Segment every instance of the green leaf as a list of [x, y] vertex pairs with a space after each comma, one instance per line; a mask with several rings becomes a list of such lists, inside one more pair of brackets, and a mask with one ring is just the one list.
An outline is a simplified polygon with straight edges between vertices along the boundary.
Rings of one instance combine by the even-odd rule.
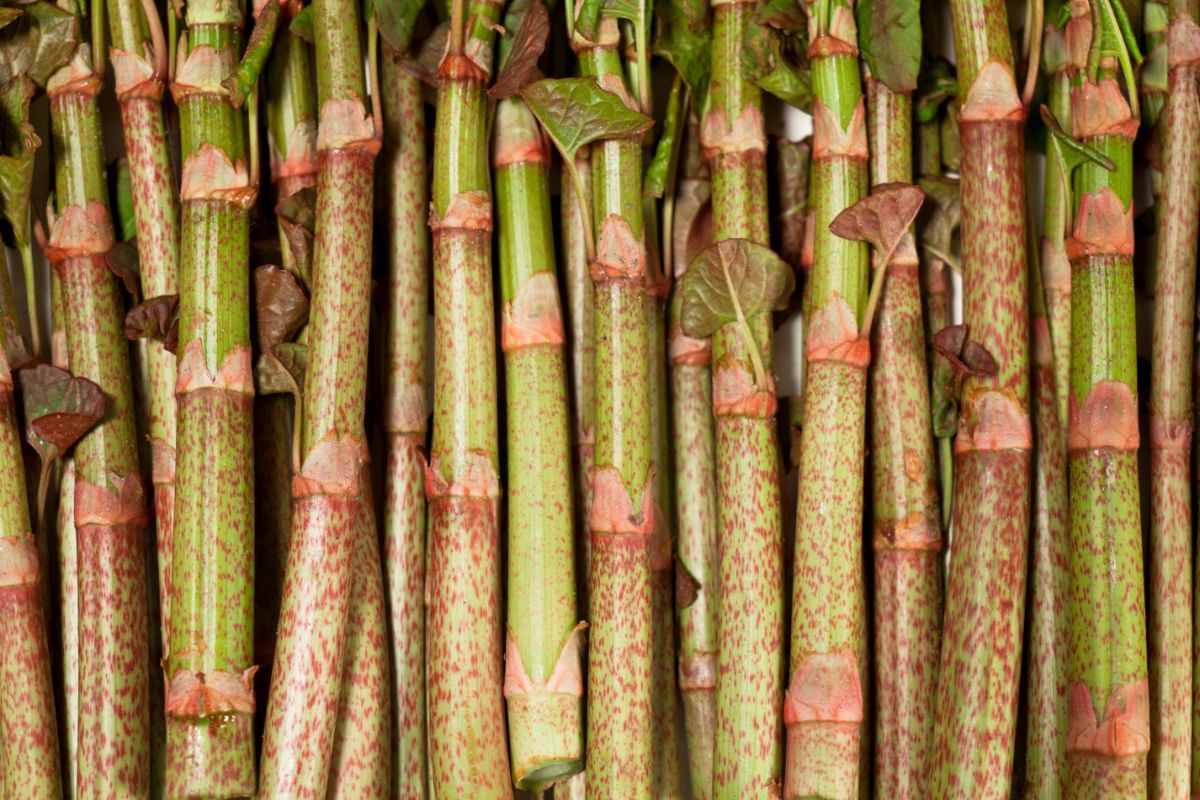
[[639, 5], [635, 0], [584, 0], [577, 8], [575, 23], [575, 29], [588, 40], [595, 37], [600, 16], [604, 15], [626, 20], [637, 23], [641, 13]]
[[913, 223], [924, 201], [924, 195], [921, 189], [910, 184], [892, 183], [876, 186], [869, 195], [861, 199], [838, 214], [829, 225], [829, 230], [839, 238], [870, 243], [880, 254], [880, 263], [885, 264], [890, 260], [891, 253]]
[[229, 99], [233, 106], [240, 109], [246, 98], [253, 90], [264, 65], [271, 51], [280, 15], [280, 6], [278, 0], [268, 0], [258, 12], [244, 55], [236, 68], [221, 84], [229, 90]]
[[0, 7], [0, 30], [20, 17], [22, 12], [18, 8]]
[[44, 87], [50, 76], [70, 60], [80, 39], [80, 31], [75, 15], [51, 3], [39, 0], [24, 6], [24, 12], [20, 19], [10, 22], [0, 32], [0, 81], [6, 82], [18, 75], [26, 74], [39, 86]]
[[293, 17], [289, 25], [289, 32], [311, 45], [315, 43], [315, 37], [312, 6], [311, 4], [305, 6], [302, 10]]
[[1099, 150], [1073, 138], [1064, 132], [1059, 122], [1049, 108], [1044, 104], [1040, 106], [1041, 117], [1062, 160], [1068, 178], [1074, 169], [1086, 161], [1090, 161], [1111, 172], [1115, 169], [1115, 164]]
[[754, 17], [754, 22], [760, 25], [768, 25], [779, 30], [790, 33], [807, 33], [808, 18], [805, 6], [798, 0], [769, 0], [759, 8]]
[[66, 370], [45, 364], [21, 370], [18, 374], [25, 420], [25, 439], [38, 453], [44, 466], [59, 458], [95, 424], [103, 417], [105, 410], [105, 397], [99, 386], [89, 380], [74, 376]]
[[942, 155], [942, 161], [945, 168], [954, 172], [960, 172], [961, 153], [958, 121], [957, 114], [949, 113], [942, 116], [940, 123], [940, 143]]
[[646, 196], [662, 198], [673, 167], [676, 162], [682, 138], [681, 124], [683, 115], [684, 97], [680, 78], [676, 77], [667, 104], [667, 110], [662, 132], [657, 143], [653, 159], [646, 171], [643, 191]]
[[653, 53], [666, 59], [683, 79], [691, 91], [693, 107], [699, 109], [705, 106], [711, 66], [711, 31], [705, 16], [700, 18], [702, 24], [697, 28], [693, 23], [698, 11], [693, 10], [691, 0], [660, 0], [655, 6], [655, 35], [652, 48]]
[[920, 0], [856, 0], [855, 12], [859, 34], [858, 40], [859, 48], [873, 76], [896, 93], [910, 92], [916, 89], [922, 54], [922, 40], [920, 20]]
[[725, 324], [737, 322], [765, 311], [784, 309], [795, 287], [793, 270], [769, 248], [747, 239], [725, 239], [709, 246], [692, 260], [681, 282], [682, 301], [681, 326], [688, 336], [702, 338], [710, 336]]
[[115, 211], [115, 217], [113, 221], [120, 241], [128, 241], [136, 237], [136, 218], [132, 194], [131, 178], [128, 161], [125, 157], [120, 157], [109, 168], [110, 192], [112, 206]]
[[914, 115], [916, 122], [923, 123], [931, 122], [936, 118], [943, 103], [957, 95], [957, 81], [952, 67], [942, 58], [933, 61], [920, 77], [914, 103]]
[[373, 0], [374, 10], [380, 35], [388, 46], [398, 53], [406, 53], [411, 42], [418, 16], [425, 4], [425, 0]]
[[287, 393], [293, 395], [297, 402], [300, 400], [307, 360], [307, 349], [304, 345], [285, 341], [271, 351], [262, 353], [254, 369], [256, 392], [261, 395]]
[[178, 318], [179, 294], [152, 297], [136, 305], [126, 314], [124, 322], [124, 334], [127, 339], [132, 340], [147, 338], [161, 342], [166, 350], [172, 353], [176, 353], [178, 341]]
[[743, 36], [743, 77], [765, 91], [806, 112], [811, 113], [813, 99], [810, 68], [808, 64], [802, 36], [788, 34], [765, 25], [748, 25]]
[[564, 79], [546, 79], [527, 85], [520, 94], [566, 159], [573, 162], [576, 154], [581, 147], [598, 140], [640, 135], [653, 126], [652, 119], [628, 108], [617, 95], [602, 89], [590, 78], [568, 78]]
[[511, 38], [507, 36], [502, 39], [500, 49], [502, 66], [498, 77], [488, 93], [492, 99], [505, 99], [519, 93], [524, 86], [542, 77], [537, 65], [538, 61], [545, 49], [550, 30], [550, 22], [548, 9], [542, 0], [530, 0], [530, 2], [511, 3], [505, 19], [505, 27], [511, 30], [515, 27], [516, 33]]

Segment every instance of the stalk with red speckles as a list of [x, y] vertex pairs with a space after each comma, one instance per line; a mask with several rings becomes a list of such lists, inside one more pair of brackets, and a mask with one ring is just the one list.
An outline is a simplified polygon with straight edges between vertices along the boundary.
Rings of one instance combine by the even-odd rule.
[[1152, 797], [1184, 797], [1191, 791], [1193, 724], [1192, 714], [1193, 644], [1189, 615], [1192, 611], [1191, 558], [1192, 515], [1191, 478], [1194, 306], [1198, 228], [1200, 224], [1200, 92], [1196, 84], [1198, 63], [1194, 45], [1200, 41], [1200, 4], [1192, 0], [1176, 0], [1169, 4], [1171, 15], [1169, 34], [1175, 46], [1169, 51], [1168, 91], [1160, 120], [1164, 180], [1157, 212], [1155, 310], [1150, 398], [1151, 512], [1149, 575], [1149, 658], [1151, 697], [1151, 747], [1149, 759], [1149, 790]]
[[[167, 55], [157, 14], [152, 20], [145, 15], [146, 4], [131, 0], [107, 0], [111, 44], [108, 52], [114, 70], [124, 132], [137, 228], [138, 265], [143, 297], [152, 298], [177, 293], [180, 226], [180, 204], [168, 150], [162, 100]], [[163, 646], [167, 646], [170, 619], [172, 538], [175, 513], [176, 359], [159, 340], [146, 341], [150, 390], [146, 402], [154, 491], [160, 612]]]
[[425, 111], [420, 80], [401, 67], [401, 55], [385, 45], [380, 55], [381, 97], [384, 125], [384, 146], [381, 156], [389, 289], [387, 370], [385, 379], [384, 424], [388, 439], [388, 461], [385, 473], [384, 533], [385, 586], [387, 590], [393, 677], [393, 791], [402, 797], [424, 800], [428, 790], [425, 676], [425, 643], [426, 509], [423, 454], [428, 427], [426, 336], [429, 288], [430, 248], [427, 221], [429, 194], [425, 134]]
[[676, 549], [676, 602], [679, 631], [678, 683], [682, 696], [688, 759], [693, 793], [701, 800], [711, 799], [716, 712], [716, 685], [719, 593], [718, 568], [718, 522], [711, 368], [711, 338], [693, 339], [682, 332], [680, 321], [682, 300], [678, 282], [685, 273], [691, 257], [711, 243], [711, 180], [699, 153], [699, 124], [693, 121], [688, 127], [675, 194], [673, 222], [671, 234], [676, 288], [669, 306], [667, 345], [671, 366], [672, 433], [678, 527]]
[[313, 6], [318, 101], [317, 198], [307, 362], [299, 438], [301, 463], [292, 481], [292, 528], [258, 790], [261, 797], [377, 796], [388, 791], [389, 753], [381, 745], [387, 734], [387, 670], [380, 573], [371, 496], [365, 470], [367, 454], [362, 412], [365, 401], [374, 159], [380, 145], [367, 103], [357, 4], [340, 0], [318, 0]]
[[148, 631], [143, 532], [148, 517], [139, 464], [129, 353], [123, 330], [124, 304], [116, 278], [110, 271], [106, 257], [114, 242], [97, 99], [103, 83], [93, 67], [89, 48], [81, 44], [68, 63], [48, 81], [55, 161], [57, 216], [45, 251], [61, 281], [71, 373], [97, 383], [108, 399], [105, 418], [80, 440], [74, 450], [76, 474], [74, 518], [78, 537], [79, 669], [77, 797], [86, 799], [113, 796], [144, 797], [149, 790]]
[[492, 208], [487, 152], [485, 84], [491, 72], [495, 25], [501, 9], [495, 0], [453, 0], [447, 49], [439, 64], [431, 218], [434, 261], [435, 408], [431, 454], [426, 479], [429, 516], [427, 678], [433, 793], [442, 797], [512, 798], [504, 723], [501, 668], [498, 446], [491, 248]]
[[858, 34], [852, 2], [833, 0], [810, 28], [814, 92], [813, 158], [814, 252], [805, 347], [805, 422], [801, 438], [799, 498], [797, 502], [790, 677], [784, 704], [787, 744], [784, 796], [789, 800], [808, 797], [847, 798], [858, 796], [862, 756], [867, 647], [861, 528], [862, 524], [866, 378], [870, 343], [859, 334], [867, 303], [868, 253], [866, 244], [837, 237], [828, 229], [833, 218], [866, 195], [868, 178], [866, 122], [857, 55]]
[[[639, 135], [601, 140], [591, 147], [592, 209], [596, 251], [590, 270], [594, 291], [595, 429], [592, 505], [588, 522], [592, 544], [587, 719], [587, 789], [589, 798], [642, 800], [652, 796], [654, 781], [652, 654], [654, 642], [651, 547], [656, 523], [653, 495], [655, 467], [651, 428], [648, 319], [646, 312], [647, 270], [642, 185], [642, 143]], [[620, 55], [617, 19], [604, 13], [590, 41], [576, 26], [574, 43], [583, 72], [634, 110], [640, 108], [626, 87]]]
[[1028, 337], [1023, 126], [1025, 115], [1016, 87], [1005, 5], [999, 0], [952, 0], [951, 8], [958, 63], [957, 117], [961, 136], [963, 316], [971, 337], [993, 356], [998, 368], [994, 374], [966, 379], [955, 445], [955, 491], [953, 503], [953, 553], [948, 576], [934, 733], [931, 796], [936, 800], [952, 797], [1008, 798], [1010, 790], [1024, 612], [1026, 546], [1029, 521], [1031, 427], [1028, 406]]
[[[1118, 83], [1117, 59], [1107, 57], [1092, 65], [1070, 52], [1072, 128], [1075, 137], [1111, 159], [1114, 170], [1086, 160], [1078, 170], [1072, 229], [1065, 244], [1072, 271], [1072, 349], [1068, 435], [1070, 496], [1070, 575], [1066, 797], [1099, 799], [1143, 796], [1147, 789], [1147, 752], [1150, 742], [1145, 609], [1137, 457], [1139, 443], [1133, 285], [1132, 144], [1139, 123]], [[1122, 38], [1114, 20], [1093, 18], [1086, 7], [1073, 5], [1068, 36]]]
[[499, 257], [502, 309], [502, 347], [505, 359], [508, 457], [508, 546], [506, 668], [504, 687], [507, 706], [513, 781], [518, 789], [535, 790], [583, 769], [582, 630], [575, 612], [572, 479], [568, 465], [570, 454], [564, 333], [556, 276], [548, 174], [550, 151], [536, 120], [523, 101], [513, 98], [498, 102], [492, 150], [500, 249]]
[[60, 797], [62, 793], [55, 708], [41, 586], [43, 580], [41, 558], [30, 521], [14, 387], [15, 379], [5, 356], [4, 337], [15, 333], [0, 330], [0, 473], [6, 477], [0, 481], [0, 638], [5, 644], [0, 650], [0, 680], [6, 688], [0, 702], [0, 787], [5, 797]]
[[[874, 657], [876, 661], [875, 752], [875, 793], [884, 798], [922, 798], [927, 797], [933, 724], [933, 707], [941, 628], [941, 529], [936, 477], [936, 462], [931, 425], [917, 253], [910, 235], [887, 264], [874, 267], [888, 270], [871, 348], [874, 364], [870, 379], [871, 415], [874, 576]], [[868, 76], [868, 137], [873, 144], [870, 165], [871, 184], [912, 183], [912, 92], [894, 92], [882, 82]]]

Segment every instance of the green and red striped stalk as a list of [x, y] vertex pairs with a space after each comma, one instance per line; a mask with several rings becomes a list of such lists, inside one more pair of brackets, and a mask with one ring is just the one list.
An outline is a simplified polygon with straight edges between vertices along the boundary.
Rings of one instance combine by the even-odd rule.
[[491, 71], [494, 28], [501, 10], [495, 0], [454, 0], [447, 49], [440, 63], [430, 225], [433, 239], [435, 328], [434, 423], [430, 461], [426, 476], [429, 518], [427, 676], [433, 793], [441, 797], [510, 798], [512, 793], [504, 724], [501, 666], [498, 446], [491, 248], [492, 213], [486, 128], [487, 104], [484, 88]]
[[[1074, 136], [1112, 160], [1115, 170], [1087, 160], [1078, 171], [1073, 227], [1066, 244], [1072, 272], [1072, 353], [1068, 434], [1071, 515], [1067, 759], [1066, 796], [1097, 799], [1142, 796], [1146, 793], [1146, 756], [1150, 743], [1145, 611], [1137, 465], [1138, 427], [1133, 275], [1132, 142], [1139, 124], [1118, 84], [1115, 59], [1105, 58], [1091, 68], [1070, 54], [1072, 128]], [[1113, 21], [1092, 18], [1086, 7], [1074, 6], [1067, 38], [1122, 37]]]
[[1192, 611], [1191, 478], [1194, 298], [1196, 282], [1197, 233], [1200, 221], [1200, 91], [1196, 84], [1200, 52], [1200, 4], [1194, 0], [1172, 0], [1171, 7], [1168, 91], [1160, 120], [1164, 180], [1157, 211], [1155, 310], [1150, 400], [1151, 514], [1149, 573], [1149, 642], [1151, 741], [1148, 788], [1151, 797], [1185, 797], [1191, 792], [1193, 645], [1189, 615]]
[[805, 339], [805, 413], [801, 444], [792, 612], [790, 678], [784, 704], [787, 744], [784, 798], [857, 798], [863, 747], [870, 737], [863, 737], [867, 653], [862, 541], [866, 368], [870, 358], [870, 343], [860, 335], [868, 297], [868, 245], [840, 238], [829, 230], [832, 219], [866, 195], [868, 174], [866, 122], [857, 55], [858, 34], [852, 1], [832, 0], [826, 3], [810, 3], [810, 51], [813, 66], [814, 110], [813, 158], [814, 256]]
[[[138, 266], [144, 298], [176, 294], [180, 237], [180, 205], [168, 148], [162, 99], [168, 55], [159, 20], [145, 18], [146, 5], [135, 0], [108, 0], [108, 17], [111, 40], [109, 51], [122, 118], [137, 229]], [[146, 400], [154, 492], [160, 616], [164, 649], [168, 640], [170, 619], [172, 539], [175, 508], [176, 360], [160, 341], [152, 339], [145, 343], [150, 387]]]
[[[587, 723], [587, 796], [615, 800], [651, 798], [654, 784], [652, 653], [654, 646], [652, 552], [656, 521], [649, 354], [650, 349], [646, 299], [649, 257], [644, 238], [641, 136], [635, 135], [602, 140], [591, 146], [592, 210], [596, 251], [589, 269], [594, 284], [595, 422], [593, 501], [589, 517], [591, 556]], [[604, 14], [591, 41], [576, 26], [574, 43], [583, 73], [620, 98], [629, 110], [640, 109], [624, 83], [616, 18]]]
[[[561, 203], [560, 239], [565, 276], [567, 314], [570, 333], [568, 337], [571, 392], [573, 472], [576, 486], [574, 501], [577, 538], [576, 548], [578, 613], [581, 618], [589, 618], [589, 598], [591, 547], [588, 524], [592, 502], [592, 470], [595, 439], [595, 354], [594, 331], [595, 310], [594, 289], [590, 276], [584, 225], [592, 222], [585, 218], [586, 210], [581, 208], [568, 170], [563, 169], [560, 193]], [[592, 195], [590, 150], [582, 147], [574, 161], [582, 195], [588, 198]]]
[[77, 796], [84, 798], [119, 796], [142, 797], [149, 791], [148, 628], [143, 531], [149, 516], [140, 472], [128, 345], [124, 336], [124, 299], [106, 258], [115, 240], [110, 214], [97, 98], [103, 83], [93, 68], [89, 47], [80, 44], [71, 60], [48, 81], [55, 161], [57, 215], [46, 252], [61, 281], [71, 373], [95, 382], [107, 397], [106, 417], [79, 441], [74, 451], [76, 481], [74, 516], [78, 538], [79, 636], [79, 670]]
[[180, 112], [182, 164], [182, 224], [180, 269], [177, 496], [173, 547], [170, 637], [165, 660], [167, 683], [167, 791], [170, 796], [244, 797], [255, 789], [253, 602], [254, 528], [253, 413], [254, 389], [250, 343], [249, 211], [259, 187], [248, 163], [244, 113], [235, 104], [225, 83], [238, 67], [244, 11], [236, 4], [194, 0], [187, 5], [188, 48], [181, 56], [172, 91]]
[[556, 275], [548, 173], [550, 150], [534, 116], [520, 99], [501, 100], [497, 106], [492, 153], [499, 230], [502, 313], [502, 346], [505, 360], [508, 456], [508, 546], [506, 668], [504, 691], [507, 704], [513, 781], [518, 789], [535, 790], [583, 769], [582, 632], [575, 609], [574, 542], [570, 442], [563, 324]]
[[[719, 613], [715, 691], [716, 709], [712, 797], [764, 796], [781, 783], [783, 763], [782, 741], [784, 670], [784, 615], [781, 499], [775, 413], [777, 406], [772, 368], [772, 315], [767, 308], [748, 317], [745, 325], [725, 324], [712, 336], [711, 369], [718, 509]], [[713, 240], [746, 239], [761, 245], [769, 245], [766, 178], [766, 142], [760, 88], [743, 79], [743, 33], [753, 22], [758, 2], [710, 3], [713, 24], [712, 71], [708, 108], [701, 122], [700, 145], [712, 178]], [[762, 381], [756, 380], [756, 364], [766, 371]]]
[[[874, 365], [870, 381], [871, 415], [874, 576], [874, 657], [876, 661], [875, 754], [875, 793], [887, 798], [923, 798], [927, 796], [940, 633], [942, 540], [926, 366], [926, 352], [920, 293], [919, 260], [910, 234], [887, 265], [876, 264], [875, 269], [888, 269], [871, 348]], [[894, 92], [881, 81], [868, 77], [868, 137], [874, 145], [870, 160], [871, 184], [912, 183], [912, 92]]]
[[711, 243], [711, 229], [709, 225], [711, 185], [708, 171], [699, 154], [699, 123], [692, 123], [686, 135], [680, 173], [675, 189], [671, 248], [676, 287], [670, 303], [667, 344], [671, 367], [671, 431], [673, 438], [675, 501], [678, 517], [676, 552], [676, 599], [679, 633], [678, 683], [682, 696], [687, 750], [692, 789], [697, 800], [711, 799], [715, 729], [719, 589], [718, 572], [719, 552], [710, 338], [694, 339], [683, 333], [680, 322], [682, 300], [678, 287], [691, 257]]
[[[0, 473], [6, 477], [0, 481], [0, 638], [5, 644], [0, 650], [0, 680], [6, 688], [0, 703], [0, 787], [5, 797], [59, 798], [62, 794], [55, 706], [42, 594], [43, 568], [29, 513], [14, 385], [15, 379], [5, 356], [4, 337], [15, 334], [11, 330], [0, 332]], [[0, 282], [7, 283], [7, 276], [0, 276]]]
[[1028, 405], [1028, 337], [1023, 123], [1026, 116], [1015, 84], [1006, 10], [1001, 0], [953, 0], [951, 6], [958, 65], [957, 116], [961, 139], [963, 320], [971, 336], [998, 364], [995, 373], [965, 380], [955, 447], [955, 490], [953, 502], [953, 554], [949, 569], [935, 720], [931, 796], [937, 800], [949, 797], [1008, 798], [1011, 779], [1025, 599], [1025, 562], [1029, 515], [1031, 429]]
[[[381, 583], [370, 488], [366, 476], [367, 449], [362, 411], [366, 385], [374, 158], [380, 145], [367, 103], [357, 4], [338, 0], [317, 0], [313, 7], [319, 125], [317, 143], [317, 199], [307, 363], [299, 435], [301, 464], [292, 482], [292, 530], [262, 757], [259, 796], [362, 796], [387, 791], [388, 754], [378, 743], [386, 736], [387, 680]], [[349, 630], [372, 621], [377, 630]]]
[[425, 111], [420, 80], [401, 67], [401, 54], [385, 45], [380, 55], [381, 97], [384, 126], [384, 148], [381, 156], [382, 202], [386, 216], [389, 314], [384, 409], [384, 425], [388, 440], [384, 511], [384, 559], [392, 655], [393, 791], [400, 797], [425, 800], [428, 789], [425, 677], [425, 566], [426, 510], [423, 455], [428, 427], [426, 339], [429, 289], [430, 249], [427, 222], [429, 193], [425, 135]]

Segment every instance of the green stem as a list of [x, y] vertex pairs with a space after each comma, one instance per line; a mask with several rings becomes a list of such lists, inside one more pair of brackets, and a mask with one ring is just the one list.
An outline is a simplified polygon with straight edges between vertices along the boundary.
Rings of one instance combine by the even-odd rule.
[[500, 641], [499, 476], [491, 248], [492, 213], [487, 151], [487, 103], [484, 86], [490, 73], [494, 28], [501, 8], [492, 0], [476, 0], [465, 14], [465, 0], [453, 2], [449, 50], [440, 65], [435, 138], [432, 208], [435, 325], [434, 422], [427, 488], [430, 514], [427, 637], [427, 676], [433, 791], [439, 797], [511, 798], [512, 792], [503, 717]]
[[378, 745], [387, 737], [387, 665], [383, 637], [350, 634], [351, 624], [382, 626], [382, 587], [369, 485], [364, 471], [367, 453], [362, 414], [366, 386], [374, 158], [379, 146], [367, 102], [357, 4], [343, 0], [317, 0], [313, 7], [320, 134], [317, 145], [317, 201], [303, 407], [298, 433], [302, 460], [293, 482], [292, 529], [262, 756], [259, 797], [314, 796], [367, 796], [389, 785], [389, 751]]
[[[124, 299], [105, 259], [113, 241], [97, 95], [102, 83], [94, 73], [81, 74], [68, 65], [48, 85], [55, 158], [57, 217], [51, 236], [52, 261], [61, 281], [71, 373], [97, 383], [108, 399], [105, 418], [82, 438], [75, 447], [79, 599], [79, 731], [77, 789], [78, 797], [143, 796], [149, 789], [148, 630], [143, 537], [147, 514], [140, 473], [128, 345], [123, 335]], [[55, 244], [69, 244], [68, 256], [53, 252]]]
[[389, 285], [388, 348], [384, 421], [389, 443], [385, 476], [384, 535], [385, 584], [389, 600], [393, 679], [393, 790], [403, 797], [424, 800], [427, 796], [424, 585], [426, 509], [422, 453], [428, 432], [426, 335], [429, 288], [430, 248], [427, 221], [429, 195], [425, 135], [425, 111], [420, 80], [401, 67], [400, 55], [385, 47], [381, 55], [381, 96], [384, 126], [384, 148], [381, 160]]
[[[1170, 65], [1168, 94], [1160, 121], [1164, 180], [1157, 210], [1155, 310], [1150, 398], [1151, 502], [1150, 506], [1149, 641], [1151, 701], [1151, 749], [1149, 759], [1149, 796], [1187, 796], [1191, 788], [1192, 724], [1193, 647], [1189, 589], [1192, 527], [1191, 500], [1192, 366], [1198, 220], [1200, 216], [1200, 94], [1196, 82], [1196, 64], [1179, 59]], [[1171, 2], [1171, 25], [1195, 32], [1200, 5], [1190, 0]]]
[[[953, 552], [948, 577], [934, 734], [931, 796], [936, 800], [952, 797], [1007, 798], [1010, 792], [1025, 591], [1025, 557], [1028, 532], [1031, 436], [1028, 407], [1028, 339], [1023, 124], [1025, 113], [1016, 89], [1006, 9], [1001, 0], [954, 0], [951, 4], [959, 83], [956, 114], [961, 142], [963, 317], [972, 337], [995, 358], [999, 369], [992, 375], [969, 378], [965, 383], [957, 432], [953, 516]], [[979, 630], [994, 632], [981, 644]]]
[[[936, 481], [936, 461], [930, 420], [925, 341], [921, 313], [919, 265], [911, 239], [891, 259], [875, 264], [876, 277], [888, 273], [872, 344], [871, 415], [874, 576], [874, 657], [877, 663], [875, 722], [875, 793], [882, 797], [925, 797], [928, 791], [934, 717], [916, 710], [934, 706], [940, 638], [942, 535]], [[869, 140], [875, 143], [871, 163], [871, 184], [912, 183], [912, 106], [910, 93], [894, 93], [878, 80], [868, 80]]]

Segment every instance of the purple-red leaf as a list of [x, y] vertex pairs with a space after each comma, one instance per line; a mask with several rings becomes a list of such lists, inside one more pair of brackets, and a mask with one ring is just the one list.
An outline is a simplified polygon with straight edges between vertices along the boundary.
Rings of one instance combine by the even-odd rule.
[[892, 183], [878, 186], [871, 194], [841, 212], [830, 224], [829, 230], [843, 239], [866, 241], [873, 245], [882, 257], [890, 257], [891, 252], [913, 223], [925, 197], [921, 189], [909, 184]]
[[256, 268], [254, 273], [256, 316], [259, 346], [262, 353], [271, 352], [279, 344], [288, 340], [308, 319], [309, 301], [294, 275], [277, 266], [267, 265]]
[[178, 314], [179, 298], [178, 293], [151, 298], [135, 306], [126, 314], [124, 328], [125, 337], [131, 340], [147, 338], [161, 342], [170, 353], [176, 353], [178, 341]]
[[947, 327], [934, 334], [933, 345], [936, 351], [949, 362], [954, 371], [956, 382], [960, 382], [968, 375], [979, 377], [996, 374], [998, 366], [993, 356], [979, 343], [969, 338], [968, 326], [962, 324]]
[[60, 368], [42, 364], [18, 372], [25, 419], [26, 440], [38, 453], [44, 465], [60, 457], [104, 416], [106, 398], [98, 385], [86, 379], [77, 377]]
[[542, 0], [533, 0], [529, 5], [514, 37], [498, 77], [489, 92], [491, 99], [505, 99], [518, 93], [528, 84], [543, 77], [536, 65], [545, 49], [550, 29], [549, 13]]
[[118, 242], [114, 244], [107, 254], [106, 258], [109, 269], [121, 280], [127, 292], [134, 298], [140, 298], [140, 285], [139, 262], [136, 241], [131, 240], [126, 242]]

